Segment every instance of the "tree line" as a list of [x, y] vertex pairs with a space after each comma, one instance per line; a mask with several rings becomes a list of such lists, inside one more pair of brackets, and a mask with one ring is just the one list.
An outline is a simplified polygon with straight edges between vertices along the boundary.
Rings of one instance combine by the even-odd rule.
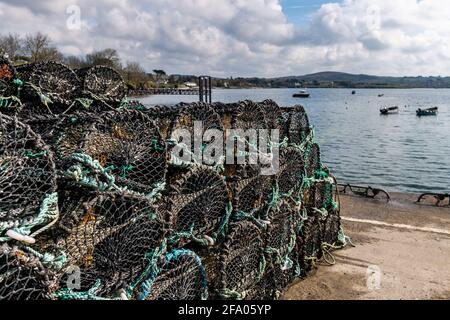
[[138, 62], [130, 61], [123, 64], [117, 51], [112, 48], [108, 48], [92, 52], [83, 56], [64, 55], [56, 47], [49, 36], [39, 32], [34, 34], [29, 34], [24, 36], [17, 34], [0, 35], [0, 54], [8, 57], [16, 66], [28, 63], [36, 63], [49, 60], [61, 62], [67, 65], [73, 69], [76, 69], [100, 65], [111, 67], [120, 72], [130, 89], [142, 89], [160, 87], [177, 87], [181, 82], [187, 80], [174, 76], [168, 76], [164, 70], [156, 69], [151, 73], [147, 72]]

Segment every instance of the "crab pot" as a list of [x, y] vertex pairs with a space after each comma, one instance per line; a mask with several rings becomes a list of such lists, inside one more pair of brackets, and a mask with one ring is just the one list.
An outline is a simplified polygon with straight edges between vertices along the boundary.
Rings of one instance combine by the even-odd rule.
[[286, 125], [286, 130], [289, 140], [289, 144], [299, 145], [303, 144], [307, 140], [311, 133], [311, 129], [308, 117], [306, 112], [303, 106], [295, 106], [291, 108], [283, 108], [282, 110], [284, 114], [283, 115]]
[[[81, 269], [80, 289], [76, 291], [85, 292], [93, 288], [96, 284], [100, 285], [96, 293], [99, 297], [112, 298], [117, 294], [118, 290], [125, 288], [141, 275], [147, 265], [148, 254], [152, 249], [160, 248], [167, 233], [167, 226], [164, 219], [146, 197], [122, 193], [103, 193], [87, 195], [79, 192], [78, 196], [72, 192], [68, 192], [62, 200], [61, 218], [56, 227], [51, 232], [50, 238], [52, 243], [47, 243], [48, 249], [52, 248], [59, 253], [64, 253], [68, 259], [67, 266], [76, 266]], [[63, 273], [61, 276], [60, 299], [68, 298], [63, 294], [68, 282], [68, 274]]]
[[48, 105], [48, 109], [42, 108], [42, 112], [55, 113], [59, 113], [67, 110], [67, 107], [71, 105], [77, 93], [79, 82], [77, 75], [68, 67], [58, 62], [50, 61], [21, 66], [17, 68], [19, 78], [25, 82], [21, 94], [21, 98], [31, 102], [41, 102]]
[[[215, 166], [222, 165], [224, 160], [218, 152], [222, 152], [223, 144], [216, 145], [223, 140], [223, 128], [219, 114], [209, 104], [201, 103], [180, 104], [176, 106], [178, 110], [171, 124], [168, 136], [190, 147], [188, 151], [191, 155], [191, 162], [196, 162], [204, 165]], [[216, 131], [213, 136], [205, 136], [213, 131], [212, 130]], [[218, 147], [221, 150], [214, 150]], [[185, 137], [186, 133], [190, 135]], [[183, 138], [181, 140], [180, 134]], [[187, 141], [183, 140], [190, 139]]]
[[52, 294], [57, 287], [57, 279], [55, 273], [44, 267], [40, 260], [32, 255], [15, 247], [11, 247], [6, 244], [0, 245], [0, 300], [20, 301], [27, 300], [35, 301], [44, 300], [52, 300]]
[[[0, 222], [13, 225], [18, 220], [37, 214], [40, 207], [45, 198], [55, 192], [56, 188], [56, 174], [54, 158], [52, 153], [39, 136], [32, 131], [30, 127], [21, 122], [15, 117], [10, 117], [0, 113]], [[0, 236], [7, 229], [3, 228], [0, 231]]]
[[274, 101], [269, 99], [270, 100], [265, 100], [260, 103], [259, 104], [264, 113], [268, 129], [275, 130], [279, 130], [279, 136], [281, 141], [288, 137], [287, 127], [285, 121], [286, 120], [283, 114], [282, 108]]
[[[118, 187], [125, 187], [131, 190], [147, 194], [164, 183], [168, 164], [166, 146], [155, 123], [144, 114], [138, 111], [128, 110], [119, 112], [113, 111], [105, 113], [92, 125], [83, 121], [77, 123], [75, 132], [80, 132], [81, 140], [78, 144], [78, 151], [85, 154], [98, 161], [101, 166], [109, 169], [110, 174], [114, 175]], [[84, 124], [90, 126], [86, 133]]]
[[264, 242], [261, 231], [255, 224], [249, 221], [243, 221], [234, 223], [230, 226], [230, 231], [223, 245], [220, 255], [220, 278], [219, 296], [223, 299], [233, 299], [237, 296], [241, 296], [247, 291], [254, 287], [262, 278], [265, 271]]
[[113, 107], [117, 106], [125, 97], [127, 90], [125, 83], [120, 73], [112, 68], [104, 66], [96, 66], [92, 67], [79, 69], [76, 72], [80, 80], [81, 85], [80, 87], [82, 95], [97, 102], [100, 102], [114, 105]]
[[276, 177], [280, 195], [289, 195], [294, 198], [298, 198], [301, 190], [303, 179], [305, 175], [304, 162], [304, 156], [302, 151], [296, 148], [292, 147], [288, 147], [280, 150], [280, 163], [279, 172]]
[[322, 242], [327, 243], [325, 244], [333, 245], [339, 242], [339, 234], [341, 227], [341, 220], [339, 216], [337, 215], [329, 215], [323, 224], [323, 229], [322, 233], [323, 237]]
[[172, 167], [167, 178], [167, 188], [164, 199], [160, 204], [160, 208], [170, 214], [171, 220], [173, 245], [178, 246], [182, 246], [196, 239], [207, 245], [212, 245], [223, 236], [224, 230], [228, 222], [227, 209], [227, 191], [224, 178], [214, 170], [206, 166], [192, 166], [188, 168]]
[[237, 172], [232, 174], [234, 175], [227, 178], [227, 184], [230, 198], [233, 205], [233, 216], [240, 213], [250, 214], [256, 217], [263, 215], [263, 212], [266, 205], [270, 200], [274, 187], [274, 179], [270, 176], [260, 175], [260, 167], [247, 165], [237, 168]]
[[173, 300], [177, 301], [184, 300], [205, 300], [207, 297], [207, 282], [206, 273], [200, 257], [191, 251], [187, 250], [174, 249], [166, 254], [163, 259], [156, 273], [148, 275], [148, 277], [135, 289], [137, 300]]
[[321, 170], [322, 168], [321, 157], [320, 146], [316, 143], [308, 143], [305, 150], [305, 165], [306, 173], [308, 178], [312, 178], [315, 177], [317, 171]]
[[275, 299], [276, 295], [275, 277], [273, 268], [269, 263], [266, 268], [266, 272], [260, 281], [254, 285], [251, 289], [248, 290], [246, 295], [245, 300], [250, 301], [266, 301]]
[[16, 70], [12, 64], [10, 60], [0, 55], [0, 97], [8, 97], [16, 94], [16, 89], [13, 82], [16, 77]]
[[314, 261], [321, 258], [322, 254], [321, 250], [322, 240], [322, 225], [320, 220], [318, 216], [310, 216], [304, 223], [297, 237], [296, 247], [296, 251], [298, 262], [301, 272], [301, 276], [306, 277], [311, 272], [315, 270], [315, 265]]

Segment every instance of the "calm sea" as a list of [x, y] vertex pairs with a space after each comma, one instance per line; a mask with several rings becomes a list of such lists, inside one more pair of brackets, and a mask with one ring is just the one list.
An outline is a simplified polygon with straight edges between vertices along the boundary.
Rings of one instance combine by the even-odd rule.
[[[382, 187], [390, 191], [418, 193], [427, 192], [450, 192], [450, 89], [436, 90], [430, 89], [394, 90], [363, 89], [357, 91], [353, 96], [350, 89], [310, 89], [311, 96], [308, 100], [291, 98], [296, 89], [243, 89], [241, 90], [214, 90], [213, 101], [232, 102], [247, 99], [258, 101], [272, 99], [282, 106], [304, 105], [315, 128], [316, 137], [321, 146], [323, 162], [330, 167], [341, 182]], [[197, 101], [197, 96], [152, 96], [140, 99], [144, 103], [149, 105], [160, 104], [174, 104], [182, 101], [187, 102]], [[435, 117], [416, 117], [415, 111], [418, 107], [439, 106], [439, 114]], [[385, 116], [381, 116], [379, 112], [381, 106], [400, 106], [400, 114]], [[377, 96], [384, 93], [384, 97]]]

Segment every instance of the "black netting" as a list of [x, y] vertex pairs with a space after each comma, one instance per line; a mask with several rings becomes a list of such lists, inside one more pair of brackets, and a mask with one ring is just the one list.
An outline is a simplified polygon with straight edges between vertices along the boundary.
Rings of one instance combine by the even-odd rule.
[[16, 247], [12, 248], [6, 244], [0, 245], [0, 300], [48, 300], [52, 298], [51, 294], [57, 286], [55, 274], [46, 269], [37, 258]]
[[272, 100], [265, 100], [259, 104], [264, 112], [267, 125], [268, 129], [276, 129], [280, 130], [280, 139], [285, 139], [283, 138], [287, 136], [285, 130], [285, 124], [282, 110], [276, 102]]
[[[0, 222], [15, 226], [16, 219], [23, 219], [28, 216], [36, 214], [43, 200], [54, 192], [56, 188], [56, 176], [55, 165], [52, 154], [48, 148], [38, 136], [26, 125], [14, 118], [6, 116], [0, 113]], [[0, 225], [0, 236], [8, 226]]]
[[173, 233], [180, 235], [175, 237], [175, 241], [180, 240], [177, 238], [192, 239], [204, 239], [205, 235], [215, 240], [221, 230], [227, 223], [226, 209], [227, 199], [227, 188], [223, 177], [215, 171], [208, 167], [200, 166], [195, 166], [189, 169], [173, 168], [168, 179], [170, 187], [167, 194], [165, 206], [172, 216], [172, 223]]
[[246, 295], [245, 300], [254, 301], [262, 301], [273, 300], [276, 296], [276, 288], [274, 278], [275, 280], [274, 271], [273, 269], [269, 264], [266, 269], [268, 269], [262, 279], [250, 289], [248, 290]]
[[[207, 158], [202, 156], [203, 152], [208, 152], [208, 146], [214, 143], [215, 140], [206, 141], [205, 132], [208, 130], [219, 130], [221, 135], [223, 130], [220, 116], [211, 106], [205, 103], [193, 103], [189, 104], [181, 104], [175, 107], [179, 109], [172, 122], [170, 132], [170, 137], [174, 138], [173, 134], [177, 132], [185, 131], [190, 133], [191, 141], [177, 141], [191, 146], [190, 151], [194, 161], [209, 165], [217, 165], [223, 161], [223, 159], [216, 159], [216, 155], [214, 152], [213, 153], [205, 155], [211, 158], [210, 162], [206, 162]], [[222, 149], [222, 144], [218, 146]], [[217, 161], [211, 161], [215, 159]]]
[[331, 182], [324, 180], [326, 181], [320, 181], [316, 182], [314, 186], [315, 198], [314, 203], [314, 207], [320, 209], [324, 209], [328, 211], [328, 212], [332, 212], [334, 210], [333, 205], [334, 198], [333, 191], [333, 185]]
[[220, 256], [221, 266], [220, 270], [221, 280], [221, 287], [226, 290], [223, 291], [225, 298], [229, 292], [241, 293], [253, 287], [262, 277], [264, 273], [265, 263], [263, 248], [264, 242], [262, 238], [261, 232], [256, 225], [248, 221], [242, 221], [237, 223], [233, 223], [230, 227], [230, 231], [225, 242]]
[[311, 130], [308, 117], [305, 110], [302, 106], [294, 106], [290, 112], [288, 127], [288, 131], [289, 141], [291, 144], [295, 144], [299, 145], [305, 142], [307, 138], [310, 134]]
[[323, 235], [322, 240], [324, 243], [332, 245], [338, 243], [339, 239], [338, 239], [341, 226], [340, 217], [337, 215], [330, 215], [325, 219], [322, 235]]
[[311, 143], [307, 145], [305, 153], [305, 165], [307, 176], [308, 178], [315, 177], [316, 172], [320, 170], [321, 170], [321, 159], [320, 148], [318, 144], [316, 143]]
[[299, 261], [302, 272], [305, 275], [315, 267], [317, 259], [321, 258], [322, 232], [321, 223], [318, 217], [314, 215], [309, 217], [304, 223], [300, 234], [301, 238], [299, 242], [300, 246], [298, 247], [299, 253], [300, 261]]
[[21, 93], [21, 99], [34, 102], [41, 103], [49, 107], [48, 111], [55, 112], [66, 109], [58, 109], [57, 104], [70, 105], [75, 97], [79, 84], [78, 76], [72, 70], [63, 64], [52, 61], [38, 63], [22, 66], [17, 69], [19, 77], [24, 83]]
[[277, 176], [278, 187], [281, 194], [294, 196], [300, 189], [302, 185], [303, 179], [305, 175], [304, 158], [303, 154], [300, 150], [296, 148], [288, 147], [280, 150], [280, 164], [279, 172]]
[[272, 208], [269, 212], [268, 217], [270, 220], [266, 236], [266, 252], [273, 257], [274, 260], [279, 264], [288, 264], [286, 260], [287, 257], [293, 249], [295, 244], [295, 217], [294, 210], [287, 201], [282, 201], [277, 206]]
[[[136, 278], [141, 275], [147, 264], [146, 256], [151, 250], [161, 246], [166, 235], [166, 224], [156, 208], [144, 197], [133, 195], [113, 193], [102, 193], [95, 197], [80, 193], [68, 192], [61, 198], [61, 218], [51, 237], [53, 249], [65, 254], [68, 260], [68, 265], [80, 267], [81, 271], [80, 287], [75, 292], [86, 292], [100, 282], [100, 288], [96, 294], [105, 297], [113, 297], [119, 289], [125, 289]], [[61, 291], [67, 289], [68, 274], [64, 274], [61, 279]]]
[[[16, 71], [11, 62], [6, 58], [2, 56], [0, 56], [0, 97], [8, 97], [16, 94], [13, 82], [16, 77]], [[4, 106], [0, 105], [0, 108]]]
[[104, 66], [93, 66], [95, 67], [85, 68], [77, 70], [77, 74], [81, 82], [81, 86], [82, 94], [88, 98], [102, 102], [111, 103], [117, 103], [122, 101], [126, 94], [126, 86], [121, 75], [114, 69]]
[[[148, 117], [139, 111], [124, 110], [119, 112], [112, 111], [103, 114], [101, 118], [92, 125], [90, 125], [90, 120], [77, 122], [68, 139], [67, 132], [63, 132], [68, 142], [75, 141], [79, 137], [83, 137], [77, 150], [90, 156], [93, 160], [97, 160], [102, 167], [107, 168], [109, 172], [115, 176], [117, 185], [123, 187], [143, 193], [148, 193], [163, 183], [167, 169], [167, 155], [165, 143], [162, 139], [157, 127]], [[70, 143], [65, 152], [60, 140], [59, 152], [69, 154], [76, 144]], [[91, 126], [90, 130], [86, 133], [86, 126]], [[68, 121], [74, 121], [73, 117], [69, 117]]]
[[235, 214], [243, 213], [248, 214], [258, 215], [259, 211], [262, 209], [269, 199], [273, 188], [273, 182], [271, 176], [265, 176], [260, 174], [260, 170], [258, 166], [247, 165], [238, 167], [238, 171], [234, 175], [235, 178], [230, 178], [228, 183], [233, 199], [233, 210]]
[[140, 287], [138, 291], [138, 299], [153, 300], [199, 300], [207, 298], [207, 282], [205, 270], [199, 257], [194, 252], [187, 250], [173, 250], [165, 255], [164, 260], [156, 275], [150, 276]]

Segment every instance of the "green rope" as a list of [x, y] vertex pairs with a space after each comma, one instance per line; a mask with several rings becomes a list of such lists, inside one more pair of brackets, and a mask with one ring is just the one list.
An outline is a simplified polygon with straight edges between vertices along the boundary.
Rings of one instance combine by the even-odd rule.
[[34, 152], [27, 150], [24, 154], [24, 156], [30, 159], [34, 159], [43, 157], [43, 156], [47, 155], [47, 151], [44, 151], [46, 150], [36, 153], [32, 153]]
[[113, 300], [111, 299], [103, 298], [98, 296], [99, 293], [102, 287], [101, 282], [101, 280], [97, 280], [93, 287], [87, 291], [85, 292], [76, 292], [72, 289], [66, 288], [68, 289], [62, 289], [52, 295], [57, 299], [62, 300], [104, 300], [102, 301]]
[[[59, 217], [58, 200], [58, 193], [53, 193], [46, 196], [42, 202], [38, 213], [36, 217], [23, 219], [18, 220], [14, 222], [14, 228], [10, 228], [10, 222], [0, 222], [0, 234], [8, 230], [11, 230], [21, 235], [26, 236], [34, 237], [43, 232], [49, 228], [55, 223], [56, 223]], [[0, 237], [0, 242], [7, 242], [13, 239], [7, 236], [5, 237]], [[38, 226], [42, 226], [43, 225], [45, 226], [40, 229], [32, 234], [32, 230]]]
[[29, 247], [24, 247], [23, 249], [28, 252], [37, 257], [45, 267], [51, 268], [56, 270], [59, 271], [63, 269], [67, 262], [67, 257], [63, 252], [60, 256], [56, 257], [55, 255], [45, 252], [47, 253], [42, 254], [39, 252]]

